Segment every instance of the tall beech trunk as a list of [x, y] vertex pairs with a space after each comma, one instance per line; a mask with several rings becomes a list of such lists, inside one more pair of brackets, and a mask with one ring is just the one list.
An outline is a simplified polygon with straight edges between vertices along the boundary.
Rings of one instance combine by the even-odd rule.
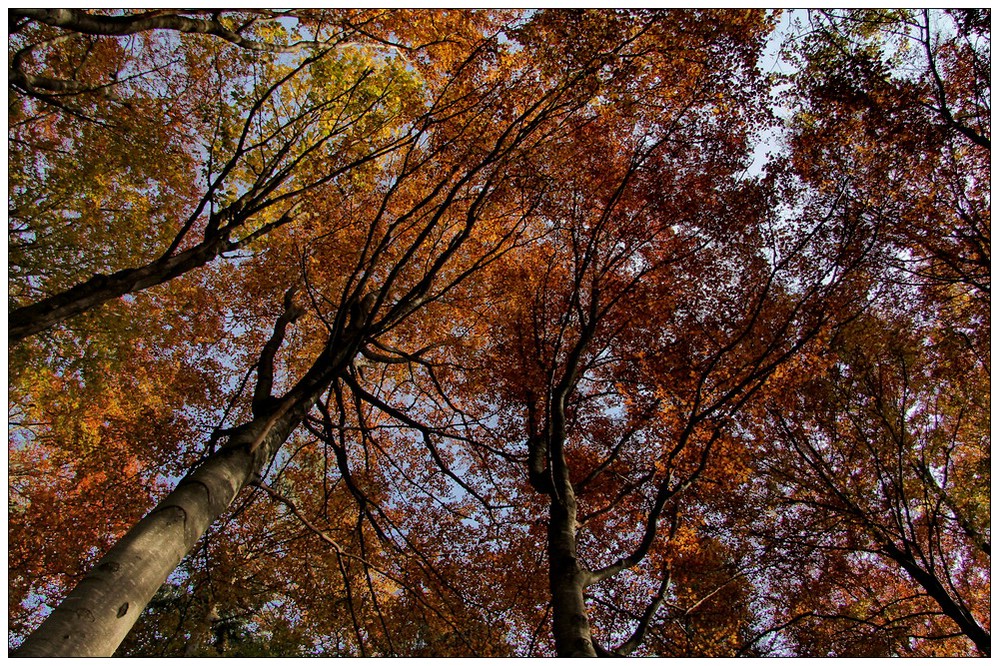
[[576, 499], [570, 495], [559, 500], [553, 497], [550, 507], [548, 531], [549, 576], [553, 615], [553, 630], [557, 657], [597, 657], [593, 643], [584, 598], [584, 588], [590, 573], [578, 563], [576, 543]]
[[215, 238], [171, 256], [159, 259], [143, 266], [121, 270], [109, 275], [99, 274], [62, 292], [55, 294], [35, 303], [15, 309], [9, 313], [9, 342], [16, 342], [53, 326], [113, 299], [161, 284], [210, 262], [229, 246], [229, 242], [222, 238]]
[[[570, 370], [555, 389], [549, 405], [549, 418], [546, 435], [550, 481], [544, 487], [550, 498], [548, 537], [549, 576], [553, 618], [553, 632], [558, 657], [596, 657], [584, 596], [584, 589], [589, 580], [590, 572], [580, 565], [577, 554], [577, 502], [564, 451], [566, 440], [566, 400], [576, 379], [576, 361], [569, 364]], [[573, 357], [578, 358], [589, 338], [585, 337], [575, 347]]]
[[[256, 479], [322, 394], [355, 356], [362, 336], [353, 320], [338, 338], [343, 343], [335, 350], [328, 346], [304, 377], [281, 398], [255, 402], [253, 419], [232, 431], [228, 442], [182, 479], [176, 488], [111, 548], [90, 572], [13, 655], [18, 656], [91, 657], [112, 655], [161, 585], [208, 528], [226, 510], [245, 486]], [[264, 352], [280, 344], [288, 317], [286, 310]], [[269, 378], [271, 368], [262, 373]]]

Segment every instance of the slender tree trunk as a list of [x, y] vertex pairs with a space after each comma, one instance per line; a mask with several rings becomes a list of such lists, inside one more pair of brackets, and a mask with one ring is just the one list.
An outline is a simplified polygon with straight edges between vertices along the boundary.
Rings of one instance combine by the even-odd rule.
[[133, 16], [99, 16], [75, 9], [31, 9], [10, 10], [11, 17], [28, 17], [47, 24], [84, 34], [99, 35], [128, 35], [151, 30], [173, 30], [183, 33], [207, 34], [216, 36], [246, 49], [278, 53], [293, 53], [314, 42], [303, 41], [289, 46], [283, 46], [250, 40], [227, 28], [218, 21], [151, 12]]
[[302, 379], [284, 396], [255, 411], [253, 419], [233, 432], [228, 443], [188, 474], [172, 492], [123, 537], [112, 548], [16, 652], [13, 656], [69, 656], [74, 657], [111, 656], [125, 637], [150, 599], [206, 530], [232, 503], [242, 489], [259, 475], [322, 393], [355, 355], [361, 336], [355, 327], [347, 327], [345, 345], [332, 353], [328, 347]]
[[588, 577], [588, 571], [580, 565], [577, 556], [575, 531], [576, 513], [575, 498], [567, 497], [560, 501], [553, 499], [551, 503], [548, 533], [549, 575], [553, 614], [553, 628], [557, 657], [597, 657], [593, 644], [583, 591]]
[[203, 243], [165, 259], [160, 259], [140, 267], [121, 270], [110, 275], [99, 274], [71, 288], [30, 305], [15, 309], [9, 313], [9, 342], [16, 342], [62, 322], [113, 299], [160, 284], [208, 263], [224, 250], [227, 244], [224, 239], [218, 238]]
[[891, 543], [883, 543], [884, 552], [895, 561], [936, 601], [942, 612], [953, 620], [964, 634], [973, 642], [983, 656], [991, 656], [991, 637], [989, 632], [984, 629], [967, 609], [952, 598], [938, 578], [921, 567], [910, 557]]

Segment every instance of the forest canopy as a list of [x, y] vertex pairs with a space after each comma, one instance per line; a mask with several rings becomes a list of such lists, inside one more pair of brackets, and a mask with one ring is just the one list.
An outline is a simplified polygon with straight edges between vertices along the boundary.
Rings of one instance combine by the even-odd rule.
[[300, 10], [10, 9], [8, 48], [8, 643], [13, 656], [990, 656], [990, 10]]

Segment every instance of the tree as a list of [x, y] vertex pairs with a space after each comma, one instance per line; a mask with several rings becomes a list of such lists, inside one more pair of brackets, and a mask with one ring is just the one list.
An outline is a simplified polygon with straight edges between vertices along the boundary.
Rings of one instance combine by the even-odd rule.
[[[160, 77], [143, 72], [118, 85], [121, 53], [101, 59], [84, 55], [82, 65], [96, 78], [111, 78], [117, 97], [112, 101], [92, 94], [86, 97], [81, 142], [68, 142], [81, 121], [73, 114], [52, 124], [34, 96], [22, 96], [20, 113], [24, 116], [15, 144], [49, 141], [44, 151], [26, 150], [24, 169], [55, 171], [40, 187], [16, 188], [14, 206], [22, 280], [36, 279], [16, 303], [39, 291], [45, 295], [12, 310], [10, 338], [17, 341], [110, 300], [159, 284], [239, 249], [297, 217], [303, 194], [326, 190], [345, 175], [419, 138], [419, 124], [413, 115], [423, 111], [412, 104], [417, 84], [398, 59], [380, 59], [347, 44], [356, 33], [347, 23], [323, 41], [323, 46], [290, 67], [276, 58], [250, 60], [249, 76], [239, 70], [247, 64], [238, 48], [222, 50], [201, 40], [181, 41], [191, 52], [166, 64], [149, 65], [153, 72], [172, 67], [167, 82], [194, 81], [166, 94], [149, 88], [162, 85]], [[112, 22], [122, 30], [130, 17], [94, 18], [81, 11], [26, 12], [22, 40], [36, 39], [30, 28], [39, 21], [44, 35], [50, 22], [70, 32], [29, 44], [16, 54], [15, 63], [30, 57], [46, 42], [59, 42], [77, 32], [103, 34], [92, 22]], [[39, 262], [51, 272], [51, 246], [68, 245], [72, 249], [106, 245], [110, 238], [136, 240], [118, 257], [99, 256], [96, 265], [77, 259], [68, 275], [49, 275], [40, 285], [31, 267]], [[97, 171], [93, 189], [62, 182], [66, 178]], [[142, 55], [150, 59], [163, 58], [153, 40]], [[76, 282], [67, 282], [83, 272], [111, 270]], [[144, 31], [170, 21], [158, 14]], [[136, 254], [149, 257], [149, 263], [129, 266]], [[149, 163], [135, 163], [137, 143]], [[94, 153], [106, 153], [110, 163], [95, 162]], [[201, 193], [193, 177], [200, 174], [205, 182]], [[65, 201], [67, 189], [83, 199]], [[187, 136], [203, 137], [200, 145], [184, 140]], [[145, 123], [146, 136], [136, 131], [137, 123]], [[85, 89], [72, 91], [75, 97], [84, 96]], [[170, 202], [167, 211], [155, 199]], [[121, 168], [124, 179], [111, 175]], [[132, 24], [125, 34], [140, 30]], [[150, 225], [158, 232], [149, 238]]]
[[[490, 294], [507, 294], [505, 306], [488, 300], [488, 309], [502, 308], [498, 320], [470, 303], [467, 330], [489, 326], [491, 333], [470, 334], [464, 357], [447, 363], [467, 376], [458, 410], [486, 433], [465, 438], [474, 446], [460, 465], [490, 476], [466, 491], [496, 506], [519, 506], [530, 516], [541, 510], [521, 490], [524, 480], [548, 502], [540, 517], [518, 519], [548, 525], [533, 547], [546, 553], [555, 650], [561, 656], [603, 653], [629, 654], [641, 644], [670, 587], [660, 523], [683, 505], [682, 495], [704, 474], [725, 476], [722, 450], [739, 446], [728, 423], [764, 380], [831, 322], [825, 310], [841, 311], [851, 274], [866, 255], [865, 244], [847, 240], [853, 228], [831, 229], [824, 221], [806, 231], [785, 230], [785, 256], [766, 256], [769, 217], [767, 184], [738, 179], [747, 155], [737, 133], [753, 131], [753, 114], [713, 127], [695, 114], [726, 94], [696, 70], [671, 89], [690, 91], [648, 111], [664, 121], [640, 137], [609, 108], [590, 115], [558, 147], [561, 153], [547, 158], [546, 188], [534, 219], [539, 242], [510, 253], [496, 267]], [[596, 603], [617, 602], [614, 580], [634, 570], [642, 583], [652, 580], [649, 603], [632, 615], [639, 622], [624, 633], [629, 617], [612, 613], [604, 635], [620, 637], [613, 646], [601, 646], [590, 627], [587, 595]], [[708, 63], [721, 43], [699, 44], [693, 36], [690, 51], [700, 46]], [[749, 62], [761, 43], [741, 33]], [[817, 254], [811, 239], [818, 235], [836, 251]], [[435, 378], [402, 393], [434, 393]], [[752, 86], [736, 78], [729, 83], [742, 91]], [[657, 33], [654, 43], [677, 42]], [[717, 149], [697, 152], [698, 141]], [[732, 31], [745, 26], [732, 16]], [[689, 128], [687, 114], [701, 122]], [[645, 559], [659, 560], [650, 572]], [[717, 276], [709, 288], [703, 275]], [[600, 556], [584, 556], [584, 547]]]
[[[988, 499], [983, 470], [988, 423], [986, 398], [976, 393], [986, 381], [974, 357], [953, 352], [952, 343], [935, 331], [923, 331], [912, 319], [886, 322], [866, 317], [848, 328], [834, 346], [837, 353], [826, 368], [799, 389], [772, 403], [766, 440], [784, 445], [788, 457], [773, 455], [761, 460], [763, 471], [779, 491], [789, 514], [782, 522], [779, 538], [809, 551], [842, 551], [850, 559], [841, 566], [870, 565], [871, 555], [896, 568], [885, 575], [905, 578], [917, 590], [909, 600], [889, 598], [878, 603], [879, 612], [852, 619], [918, 638], [920, 642], [951, 639], [955, 626], [983, 655], [990, 653], [990, 635], [983, 619], [981, 591], [989, 586], [979, 575], [986, 568], [990, 549], [987, 526], [980, 522]], [[954, 623], [938, 627], [940, 614]], [[897, 586], [883, 584], [885, 592]]]
[[[838, 612], [825, 609], [801, 613], [795, 621], [826, 617], [854, 632], [860, 622], [876, 632], [886, 653], [936, 649], [933, 642], [952, 640], [955, 626], [983, 655], [990, 652], [990, 637], [972, 590], [980, 583], [973, 566], [956, 568], [950, 556], [970, 547], [975, 561], [989, 558], [987, 537], [945, 486], [957, 478], [968, 479], [967, 488], [981, 487], [959, 460], [976, 460], [988, 448], [988, 437], [980, 435], [981, 391], [987, 392], [989, 280], [988, 192], [977, 185], [989, 156], [988, 104], [981, 59], [989, 46], [973, 13], [851, 11], [811, 13], [811, 30], [796, 47], [803, 64], [794, 92], [804, 103], [795, 123], [793, 142], [799, 173], [820, 192], [841, 199], [843, 213], [861, 221], [878, 239], [873, 310], [835, 339], [817, 374], [794, 388], [787, 387], [768, 409], [767, 442], [782, 442], [797, 454], [788, 459], [769, 455], [766, 474], [793, 517], [777, 529], [794, 549], [821, 559], [818, 569], [848, 572], [848, 590], [875, 553], [881, 559], [887, 597], [873, 585], [857, 599], [858, 606]], [[957, 525], [964, 545], [956, 545], [949, 530]], [[796, 393], [803, 397], [794, 408], [786, 398]]]
[[[11, 10], [10, 488], [11, 644], [17, 655], [236, 656], [598, 656], [988, 654], [988, 306], [988, 28], [975, 12], [826, 12], [810, 14], [810, 32], [775, 34], [776, 14], [752, 10], [453, 10]], [[786, 36], [798, 70], [783, 78], [764, 72], [768, 40]], [[765, 158], [758, 143], [787, 129]]]
[[[358, 243], [338, 258], [347, 269], [309, 294], [317, 304], [319, 322], [326, 330], [313, 361], [282, 396], [274, 397], [275, 359], [288, 329], [305, 311], [295, 301], [295, 287], [285, 293], [283, 311], [258, 358], [248, 420], [221, 433], [229, 441], [198, 464], [160, 504], [115, 545], [76, 590], [20, 648], [22, 654], [68, 651], [94, 655], [113, 651], [152, 595], [208, 526], [230, 505], [239, 491], [261, 472], [324, 392], [344, 374], [364, 345], [396, 327], [426, 303], [440, 298], [506, 244], [517, 230], [493, 226], [495, 241], [485, 243], [481, 253], [456, 254], [494, 201], [505, 194], [503, 165], [516, 158], [518, 148], [537, 128], [573, 109], [575, 85], [589, 70], [574, 70], [508, 116], [505, 123], [487, 125], [499, 110], [495, 102], [516, 91], [517, 80], [481, 81], [474, 60], [487, 51], [488, 42], [476, 46], [431, 107], [442, 106], [450, 121], [434, 131], [426, 150], [414, 142], [395, 165], [399, 170], [393, 181], [373, 191], [373, 219], [363, 216], [342, 231], [358, 234]], [[319, 236], [319, 244], [328, 244], [329, 237]], [[323, 303], [338, 303], [330, 312]], [[313, 286], [306, 269], [306, 288]]]
[[[860, 11], [810, 13], [812, 29], [795, 49], [803, 63], [792, 91], [802, 105], [795, 122], [794, 138], [798, 172], [817, 187], [829, 190], [844, 188], [856, 215], [866, 216], [896, 249], [892, 261], [902, 281], [920, 283], [932, 301], [950, 300], [955, 292], [967, 292], [976, 310], [987, 298], [990, 288], [990, 191], [980, 185], [987, 180], [990, 147], [987, 84], [988, 36], [972, 13], [915, 11]], [[985, 323], [985, 313], [968, 311], [957, 316], [963, 321], [973, 317]]]

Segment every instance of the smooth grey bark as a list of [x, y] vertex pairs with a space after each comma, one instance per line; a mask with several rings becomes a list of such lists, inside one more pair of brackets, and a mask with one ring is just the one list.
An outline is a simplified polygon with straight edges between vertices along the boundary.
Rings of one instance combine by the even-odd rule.
[[597, 657], [593, 643], [584, 596], [584, 589], [590, 573], [580, 565], [577, 555], [576, 532], [576, 500], [572, 496], [551, 500], [548, 533], [549, 575], [553, 614], [553, 632], [557, 655], [561, 657]]
[[[245, 447], [227, 448], [212, 456], [179, 483], [177, 488], [122, 538], [13, 655], [50, 657], [57, 656], [82, 657], [111, 656], [125, 637], [153, 595], [214, 520], [225, 511], [258, 468], [254, 463], [255, 456]], [[291, 430], [284, 423], [275, 425], [268, 436], [267, 449], [273, 448], [273, 442]], [[245, 433], [260, 432], [262, 423]]]
[[180, 275], [209, 263], [229, 247], [230, 242], [222, 238], [213, 238], [175, 255], [160, 259], [144, 266], [122, 270], [109, 275], [100, 274], [67, 290], [30, 305], [14, 309], [9, 314], [8, 342], [17, 342], [115, 298], [161, 284]]
[[[548, 494], [550, 498], [548, 529], [548, 542], [549, 576], [556, 655], [560, 657], [597, 657], [586, 608], [584, 591], [591, 578], [590, 572], [580, 564], [577, 552], [577, 499], [565, 458], [566, 426], [565, 403], [578, 377], [578, 360], [590, 337], [589, 329], [570, 354], [569, 369], [553, 391], [548, 406], [548, 420], [543, 438], [532, 437], [530, 444], [530, 477], [535, 489]], [[546, 470], [537, 468], [546, 462]]]
[[537, 433], [533, 406], [528, 410], [532, 412], [529, 439], [529, 481], [535, 490], [550, 497], [547, 537], [547, 547], [553, 630], [556, 652], [559, 657], [597, 657], [588, 619], [584, 591], [591, 579], [591, 573], [580, 564], [577, 553], [577, 504], [574, 491], [562, 451], [565, 439], [564, 408], [557, 399], [551, 407], [544, 433]]
[[[176, 489], [118, 541], [35, 632], [26, 639], [13, 656], [87, 657], [112, 655], [161, 585], [214, 521], [230, 506], [242, 489], [256, 479], [317, 400], [355, 356], [360, 345], [362, 322], [352, 321], [330, 343], [303, 378], [281, 398], [255, 401], [253, 419], [230, 432], [229, 441], [181, 480]], [[285, 326], [294, 315], [290, 315], [287, 306], [265, 350], [264, 361], [268, 350], [280, 344]], [[261, 374], [270, 376], [271, 368], [265, 368]]]

